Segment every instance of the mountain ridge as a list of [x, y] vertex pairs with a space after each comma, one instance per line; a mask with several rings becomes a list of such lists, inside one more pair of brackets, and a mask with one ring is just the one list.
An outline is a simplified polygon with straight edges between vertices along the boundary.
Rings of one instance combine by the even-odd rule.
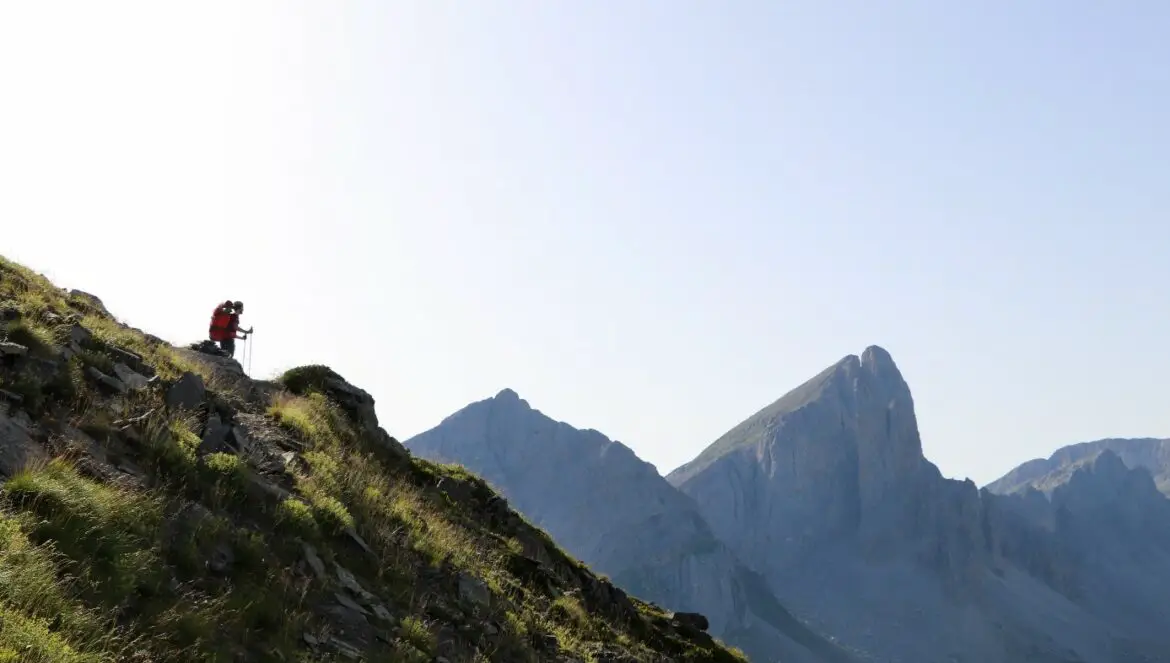
[[1020, 464], [986, 486], [991, 492], [1002, 494], [1015, 492], [1042, 479], [1051, 473], [1059, 472], [1060, 468], [1097, 455], [1104, 450], [1112, 451], [1130, 468], [1143, 467], [1150, 471], [1161, 492], [1170, 496], [1170, 439], [1146, 437], [1142, 438], [1108, 438], [1071, 444], [1059, 448], [1046, 458], [1035, 458]]
[[[809, 616], [820, 630], [873, 655], [907, 661], [962, 660], [1164, 660], [1153, 653], [1169, 651], [1155, 627], [1126, 623], [1110, 615], [1109, 606], [1152, 605], [1144, 584], [1100, 566], [1088, 549], [1119, 557], [1141, 550], [1152, 578], [1170, 577], [1158, 559], [1170, 551], [1137, 539], [1134, 530], [1149, 526], [1148, 511], [1162, 508], [1140, 476], [1107, 458], [1083, 471], [1072, 472], [1055, 508], [1041, 495], [1040, 502], [1010, 499], [979, 488], [970, 480], [947, 479], [923, 454], [911, 392], [888, 351], [872, 345], [860, 357], [849, 354], [731, 428], [695, 458], [667, 476], [671, 483], [693, 497], [721, 540], [770, 580], [781, 601]], [[1139, 492], [1145, 506], [1132, 513], [1116, 502], [1104, 507], [1115, 520], [1135, 523], [1112, 548], [1099, 548], [1086, 533], [1109, 521], [1095, 510], [1104, 494], [1128, 486]], [[1014, 611], [1016, 603], [1044, 606], [1039, 614]], [[1093, 577], [1113, 577], [1112, 596]]]
[[441, 424], [403, 442], [411, 452], [438, 462], [455, 462], [476, 472], [500, 490], [527, 517], [549, 530], [566, 548], [600, 571], [611, 575], [619, 586], [670, 608], [703, 612], [710, 620], [712, 633], [720, 634], [759, 661], [766, 651], [785, 652], [786, 661], [847, 661], [848, 656], [795, 618], [774, 597], [766, 582], [734, 557], [713, 534], [691, 498], [671, 487], [652, 465], [627, 446], [592, 429], [579, 429], [540, 412], [508, 388], [495, 397], [474, 402], [442, 420]]

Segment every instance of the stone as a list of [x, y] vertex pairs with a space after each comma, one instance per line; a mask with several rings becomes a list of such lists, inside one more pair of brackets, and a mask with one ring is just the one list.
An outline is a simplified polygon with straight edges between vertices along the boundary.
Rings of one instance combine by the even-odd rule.
[[366, 553], [376, 557], [376, 553], [374, 551], [362, 537], [351, 527], [347, 527], [345, 530], [345, 534]]
[[368, 616], [371, 614], [368, 611], [348, 596], [339, 592], [335, 592], [334, 595], [339, 604], [364, 616]]
[[353, 644], [351, 644], [334, 636], [330, 638], [329, 643], [337, 653], [349, 660], [360, 660], [362, 656], [361, 650]]
[[245, 428], [239, 425], [232, 426], [231, 435], [236, 447], [241, 454], [248, 454], [251, 448], [251, 444]]
[[18, 405], [23, 402], [23, 396], [14, 392], [0, 389], [0, 399], [5, 400], [11, 403]]
[[374, 604], [372, 608], [376, 616], [385, 621], [392, 623], [396, 621], [393, 616], [385, 606], [381, 604]]
[[36, 441], [33, 436], [35, 425], [23, 411], [12, 415], [0, 411], [0, 476], [11, 477], [31, 462], [48, 461], [48, 455], [43, 446]]
[[198, 455], [203, 455], [220, 452], [228, 448], [226, 441], [227, 434], [231, 431], [230, 427], [223, 422], [218, 414], [210, 414], [208, 418], [200, 444], [197, 450]]
[[376, 439], [378, 446], [389, 453], [392, 457], [403, 458], [409, 458], [409, 451], [396, 439], [379, 426], [376, 430]]
[[34, 381], [44, 384], [51, 382], [58, 374], [60, 370], [60, 366], [59, 362], [53, 360], [30, 356], [26, 356], [21, 361], [21, 370], [28, 374]]
[[75, 352], [80, 352], [82, 346], [90, 342], [92, 338], [92, 333], [86, 328], [79, 324], [74, 324], [69, 331], [69, 340]]
[[91, 366], [85, 371], [89, 376], [107, 388], [118, 394], [123, 394], [127, 392], [127, 387], [122, 381], [114, 377], [107, 375], [95, 367]]
[[535, 633], [532, 638], [534, 647], [539, 650], [548, 653], [556, 653], [559, 649], [559, 642], [556, 636], [550, 633]]
[[167, 390], [165, 399], [167, 407], [173, 409], [184, 409], [189, 410], [198, 408], [204, 401], [206, 390], [202, 377], [195, 373], [186, 372]]
[[17, 320], [21, 319], [21, 314], [20, 310], [12, 306], [5, 305], [0, 307], [0, 322], [5, 322]]
[[706, 617], [702, 614], [690, 612], [674, 612], [671, 616], [672, 622], [685, 627], [699, 631], [706, 631], [709, 627], [709, 623]]
[[352, 572], [338, 564], [334, 564], [336, 573], [339, 581], [342, 586], [360, 598], [366, 601], [375, 601], [377, 597], [365, 589], [358, 581]]
[[135, 371], [123, 363], [117, 363], [114, 367], [115, 375], [131, 390], [138, 391], [144, 389], [148, 386], [149, 382], [147, 377]]
[[447, 495], [451, 500], [461, 507], [468, 508], [474, 503], [474, 488], [469, 483], [447, 476], [443, 476], [436, 485], [436, 488]]
[[71, 289], [68, 293], [72, 296], [83, 300], [107, 316], [112, 317], [112, 316], [100, 299], [94, 295], [77, 289]]
[[274, 484], [263, 477], [253, 473], [249, 473], [248, 478], [252, 485], [270, 496], [278, 502], [292, 497], [292, 493], [285, 489], [279, 486]]
[[29, 350], [26, 346], [18, 344], [14, 342], [0, 341], [0, 355], [25, 356]]
[[458, 579], [458, 588], [460, 599], [469, 604], [480, 607], [486, 608], [491, 605], [492, 597], [489, 587], [482, 580], [461, 572]]
[[214, 573], [222, 575], [228, 572], [235, 560], [231, 547], [225, 544], [220, 544], [215, 547], [210, 558], [207, 563], [207, 568]]
[[323, 580], [327, 577], [324, 564], [317, 553], [316, 549], [312, 546], [306, 543], [302, 543], [304, 558], [319, 580]]
[[135, 372], [141, 374], [148, 378], [155, 375], [153, 368], [146, 364], [143, 360], [141, 356], [136, 353], [114, 346], [109, 346], [108, 351], [114, 358], [122, 363]]

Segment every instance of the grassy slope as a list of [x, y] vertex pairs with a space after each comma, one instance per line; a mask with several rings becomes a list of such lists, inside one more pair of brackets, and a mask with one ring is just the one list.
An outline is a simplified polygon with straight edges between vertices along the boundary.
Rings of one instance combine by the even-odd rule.
[[[46, 362], [8, 356], [0, 364], [0, 388], [21, 401], [11, 411], [27, 413], [45, 457], [16, 470], [0, 489], [0, 661], [270, 661], [348, 660], [346, 653], [372, 661], [554, 661], [736, 661], [739, 655], [598, 578], [509, 508], [484, 482], [460, 469], [411, 458], [343, 407], [324, 367], [295, 368], [275, 383], [255, 383], [114, 321], [87, 297], [71, 296], [19, 265], [0, 259], [0, 339], [18, 343]], [[159, 379], [144, 389], [118, 395], [93, 378], [90, 367], [112, 375], [115, 363], [127, 361], [121, 350], [134, 351]], [[199, 439], [212, 414], [245, 426], [250, 444], [206, 454]], [[201, 375], [208, 387], [204, 403], [191, 411], [165, 407], [164, 392], [186, 371]], [[63, 360], [72, 333], [82, 350]]]

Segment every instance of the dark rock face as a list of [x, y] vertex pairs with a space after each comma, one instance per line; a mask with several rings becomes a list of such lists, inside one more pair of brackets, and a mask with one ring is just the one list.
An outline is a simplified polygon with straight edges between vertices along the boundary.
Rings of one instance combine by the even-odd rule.
[[[558, 543], [597, 571], [609, 575], [624, 591], [675, 610], [702, 614], [713, 636], [727, 636], [756, 660], [768, 660], [775, 653], [786, 652], [786, 661], [844, 661], [848, 657], [787, 612], [774, 597], [765, 579], [758, 577], [749, 589], [741, 580], [751, 574], [728, 548], [719, 541], [692, 501], [667, 483], [651, 465], [641, 460], [627, 447], [593, 430], [580, 430], [535, 411], [512, 390], [503, 390], [494, 398], [475, 403], [444, 420], [440, 425], [405, 442], [412, 453], [435, 461], [460, 463], [490, 483], [533, 523], [551, 533]], [[460, 490], [455, 485], [447, 489], [452, 499], [459, 499]], [[600, 597], [599, 604], [614, 604], [612, 598]], [[535, 549], [524, 554], [535, 559], [541, 553]]]
[[[1047, 479], [1046, 490], [1000, 497], [969, 482], [946, 479], [923, 457], [910, 390], [887, 352], [872, 346], [859, 357], [850, 355], [732, 429], [699, 456], [667, 477], [694, 500], [722, 540], [769, 579], [783, 601], [808, 615], [823, 631], [882, 660], [917, 661], [964, 660], [1120, 662], [1170, 660], [1170, 616], [1153, 598], [1170, 590], [1169, 548], [1160, 547], [1169, 514], [1149, 475], [1137, 475], [1111, 454]], [[1135, 574], [1133, 556], [1146, 561]]]

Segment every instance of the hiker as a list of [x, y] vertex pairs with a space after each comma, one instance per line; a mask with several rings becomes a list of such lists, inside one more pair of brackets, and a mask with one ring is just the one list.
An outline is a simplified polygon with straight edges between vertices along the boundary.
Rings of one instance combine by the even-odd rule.
[[213, 314], [209, 329], [209, 336], [211, 340], [219, 343], [221, 349], [230, 357], [234, 357], [235, 339], [246, 339], [252, 329], [241, 332], [239, 328], [239, 315], [245, 310], [241, 301], [233, 302], [229, 300], [217, 306]]

